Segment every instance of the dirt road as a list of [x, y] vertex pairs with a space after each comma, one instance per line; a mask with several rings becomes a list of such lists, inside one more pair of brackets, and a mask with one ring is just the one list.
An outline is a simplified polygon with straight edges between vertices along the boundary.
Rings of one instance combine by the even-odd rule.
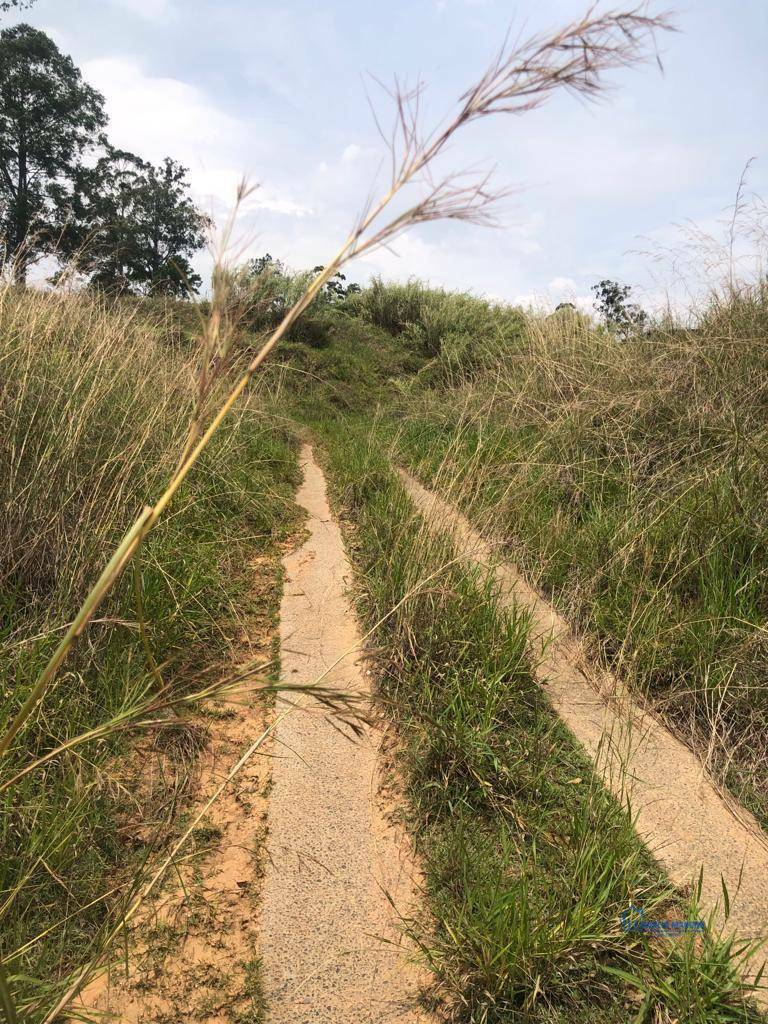
[[732, 901], [729, 928], [745, 939], [768, 936], [768, 847], [759, 825], [745, 809], [733, 807], [715, 788], [695, 754], [671, 734], [656, 718], [636, 705], [614, 677], [594, 671], [562, 617], [526, 583], [514, 567], [500, 558], [498, 548], [478, 534], [463, 515], [401, 470], [401, 479], [418, 509], [436, 530], [449, 532], [464, 560], [490, 568], [496, 580], [500, 603], [527, 608], [533, 617], [533, 639], [549, 640], [536, 674], [560, 717], [593, 758], [606, 783], [622, 801], [629, 798], [637, 817], [637, 830], [674, 882], [681, 886], [693, 881], [704, 866], [703, 903], [707, 911], [722, 901], [721, 878], [725, 880]]
[[[414, 1007], [419, 978], [407, 962], [388, 892], [399, 912], [407, 912], [413, 896], [410, 861], [403, 836], [388, 824], [380, 798], [377, 759], [378, 732], [368, 727], [361, 739], [351, 739], [312, 697], [304, 697], [277, 723], [269, 817], [268, 855], [261, 915], [261, 945], [270, 1024], [401, 1022], [407, 1024], [428, 1019]], [[325, 687], [366, 696], [370, 688], [357, 653], [361, 638], [345, 591], [351, 575], [339, 528], [330, 514], [323, 475], [306, 446], [301, 454], [305, 478], [295, 500], [309, 512], [307, 540], [285, 559], [286, 580], [281, 610], [281, 668], [284, 681], [308, 683], [322, 677]]]

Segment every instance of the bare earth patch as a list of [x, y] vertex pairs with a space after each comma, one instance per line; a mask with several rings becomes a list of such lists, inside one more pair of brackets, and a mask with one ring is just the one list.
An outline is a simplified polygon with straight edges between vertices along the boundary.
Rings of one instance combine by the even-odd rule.
[[[159, 893], [148, 900], [136, 916], [130, 930], [128, 974], [120, 962], [89, 985], [81, 996], [81, 1007], [127, 1024], [184, 1024], [194, 1020], [210, 1024], [255, 1024], [263, 1019], [260, 964], [257, 957], [258, 901], [263, 870], [266, 811], [270, 777], [268, 760], [262, 747], [229, 782], [196, 824], [176, 866], [169, 871]], [[269, 727], [273, 712], [266, 699], [260, 702], [245, 698], [242, 703], [208, 704], [194, 724], [206, 741], [191, 765], [191, 775], [186, 779], [176, 828], [180, 833], [203, 811], [248, 747]], [[239, 645], [249, 661], [268, 663], [276, 623], [259, 614], [245, 622]], [[137, 750], [130, 759], [137, 777], [129, 787], [132, 791], [169, 789], [169, 779], [150, 750]], [[266, 585], [274, 586], [274, 560], [259, 558], [251, 568], [257, 593]], [[145, 838], [146, 824], [136, 819], [131, 826], [138, 839]], [[136, 805], [147, 809], [145, 798]]]

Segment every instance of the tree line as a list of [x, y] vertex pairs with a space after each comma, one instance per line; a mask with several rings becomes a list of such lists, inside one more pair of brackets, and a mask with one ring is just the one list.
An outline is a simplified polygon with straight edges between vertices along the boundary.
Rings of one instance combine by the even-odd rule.
[[[47, 256], [57, 257], [62, 272], [74, 272], [91, 285], [109, 292], [184, 296], [196, 291], [202, 282], [191, 265], [191, 257], [204, 245], [209, 222], [191, 200], [186, 168], [168, 156], [158, 166], [111, 144], [106, 133], [107, 121], [103, 96], [84, 81], [81, 73], [69, 56], [61, 52], [49, 36], [25, 23], [0, 30], [0, 260], [23, 285], [31, 266]], [[0, 1], [0, 11], [29, 4]]]
[[[195, 293], [202, 283], [190, 259], [203, 246], [210, 223], [191, 200], [186, 168], [168, 156], [158, 166], [108, 142], [104, 96], [84, 81], [80, 71], [47, 34], [24, 23], [0, 30], [0, 266], [10, 267], [17, 283], [24, 284], [30, 267], [48, 255], [58, 258], [60, 268], [53, 280], [71, 271], [93, 287], [112, 293], [162, 294], [181, 297]], [[593, 287], [596, 311], [603, 322], [623, 337], [644, 330], [649, 320], [642, 309], [630, 301], [630, 287], [606, 278]], [[248, 264], [245, 274], [252, 282], [259, 277], [260, 315], [276, 316], [285, 307], [292, 277], [280, 261], [267, 255]], [[325, 285], [324, 300], [339, 300], [358, 289], [357, 285], [347, 285], [343, 274], [338, 274]], [[0, 13], [31, 7], [35, 0], [0, 0]], [[568, 302], [557, 309], [574, 308]]]

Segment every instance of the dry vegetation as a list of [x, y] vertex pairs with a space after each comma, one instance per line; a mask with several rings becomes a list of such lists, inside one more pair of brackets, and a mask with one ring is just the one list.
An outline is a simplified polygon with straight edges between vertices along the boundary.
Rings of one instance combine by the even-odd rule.
[[712, 772], [767, 821], [768, 797], [761, 765], [766, 757], [767, 715], [765, 622], [768, 598], [765, 395], [767, 384], [768, 295], [762, 281], [712, 301], [692, 327], [664, 324], [624, 342], [570, 317], [529, 318], [517, 341], [494, 353], [489, 363], [479, 356], [430, 387], [413, 390], [401, 409], [398, 452], [508, 541], [513, 556], [559, 604], [611, 666], [628, 678], [703, 756]]
[[[0, 786], [2, 845], [0, 920], [4, 966], [19, 1012], [41, 1020], [68, 987], [71, 972], [92, 959], [139, 889], [149, 852], [166, 838], [195, 738], [184, 710], [206, 691], [221, 692], [214, 664], [225, 663], [249, 606], [247, 559], [270, 549], [292, 521], [291, 491], [296, 475], [293, 440], [260, 411], [260, 396], [254, 392], [229, 430], [212, 447], [194, 479], [180, 491], [174, 513], [144, 547], [134, 573], [102, 604], [48, 699], [31, 714], [3, 759]], [[109, 304], [91, 296], [22, 291], [8, 285], [0, 291], [0, 363], [2, 367], [2, 586], [2, 721], [13, 718], [135, 510], [173, 470], [196, 401], [198, 356], [163, 309]], [[162, 765], [169, 749], [179, 753], [166, 768], [166, 794], [143, 805], [153, 825], [135, 834], [123, 825], [131, 801], [120, 768], [121, 735], [136, 728], [144, 734], [170, 737], [147, 755]], [[260, 598], [273, 606], [274, 593]]]
[[[654, 32], [670, 23], [639, 10], [587, 17], [548, 37], [507, 46], [435, 133], [421, 133], [418, 91], [396, 90], [390, 180], [320, 274], [300, 280], [276, 316], [271, 286], [259, 294], [219, 263], [212, 300], [192, 346], [163, 308], [3, 286], [0, 296], [2, 535], [0, 543], [3, 690], [0, 737], [3, 862], [0, 868], [0, 997], [9, 1020], [53, 1021], [118, 933], [121, 916], [135, 906], [157, 837], [128, 852], [119, 835], [121, 779], [112, 769], [127, 731], [150, 728], [191, 737], [183, 708], [223, 690], [196, 670], [225, 653], [245, 590], [239, 570], [249, 552], [269, 550], [291, 519], [294, 443], [252, 382], [270, 353], [287, 338], [290, 360], [328, 282], [354, 257], [390, 242], [413, 224], [447, 217], [485, 223], [497, 194], [482, 181], [435, 174], [452, 135], [477, 119], [500, 113], [524, 114], [561, 87], [591, 99], [601, 90], [603, 73], [654, 55]], [[302, 387], [288, 388], [283, 402], [326, 433], [344, 494], [360, 521], [361, 563], [369, 575], [368, 614], [381, 617], [413, 581], [446, 557], [422, 544], [381, 461], [343, 465], [350, 438], [334, 434], [327, 384], [311, 394], [312, 379], [338, 373], [348, 409], [370, 405], [386, 370], [397, 372], [375, 435], [480, 517], [493, 516], [525, 563], [617, 665], [707, 749], [712, 768], [760, 810], [765, 796], [752, 766], [764, 755], [765, 558], [765, 287], [734, 288], [690, 329], [669, 326], [625, 343], [576, 321], [541, 322], [469, 297], [379, 284], [323, 313], [331, 322], [320, 348], [302, 351]], [[753, 1021], [732, 962], [733, 950], [717, 936], [663, 953], [664, 977], [654, 973], [660, 955], [616, 935], [616, 910], [637, 891], [660, 903], [665, 888], [632, 835], [631, 824], [591, 781], [574, 806], [566, 775], [590, 772], [574, 750], [549, 778], [553, 747], [568, 742], [535, 692], [522, 654], [525, 624], [499, 618], [472, 581], [458, 577], [388, 621], [381, 635], [394, 713], [412, 730], [408, 752], [416, 827], [432, 852], [430, 894], [439, 927], [423, 948], [461, 1021], [572, 1020], [623, 1021], [634, 991], [620, 1004], [604, 958], [637, 970], [646, 1020]], [[422, 186], [418, 200], [387, 220], [388, 207], [411, 183]], [[240, 349], [244, 316], [267, 332]], [[451, 642], [464, 637], [464, 661], [453, 662]], [[363, 335], [363, 349], [339, 351], [345, 340]], [[556, 885], [572, 873], [581, 891]]]

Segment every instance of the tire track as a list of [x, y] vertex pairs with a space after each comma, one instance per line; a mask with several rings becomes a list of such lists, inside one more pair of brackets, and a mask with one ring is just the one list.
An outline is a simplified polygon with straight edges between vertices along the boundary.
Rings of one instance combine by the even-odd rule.
[[403, 470], [398, 472], [409, 495], [432, 529], [449, 533], [456, 545], [459, 558], [492, 572], [501, 605], [526, 609], [532, 616], [532, 639], [544, 648], [535, 674], [559, 716], [593, 759], [606, 784], [622, 803], [631, 802], [638, 832], [674, 883], [682, 887], [696, 881], [703, 865], [702, 907], [707, 913], [723, 905], [721, 877], [728, 888], [731, 905], [728, 929], [744, 940], [768, 938], [768, 843], [753, 815], [718, 793], [698, 757], [647, 711], [637, 705], [615, 677], [591, 667], [566, 622], [470, 524], [465, 517]]
[[[388, 823], [379, 793], [376, 731], [368, 728], [360, 739], [345, 734], [314, 698], [303, 695], [277, 724], [269, 814], [268, 856], [261, 914], [261, 947], [270, 1024], [397, 1022], [409, 1024], [430, 1019], [415, 1007], [420, 978], [409, 962], [389, 896], [399, 912], [406, 914], [414, 899], [413, 868], [404, 836]], [[320, 678], [327, 688], [367, 697], [370, 688], [358, 655], [361, 637], [345, 592], [351, 573], [340, 532], [328, 506], [324, 476], [306, 445], [301, 460], [305, 476], [295, 500], [308, 512], [308, 539], [284, 560], [286, 578], [281, 611], [281, 669], [284, 682], [310, 683]]]

